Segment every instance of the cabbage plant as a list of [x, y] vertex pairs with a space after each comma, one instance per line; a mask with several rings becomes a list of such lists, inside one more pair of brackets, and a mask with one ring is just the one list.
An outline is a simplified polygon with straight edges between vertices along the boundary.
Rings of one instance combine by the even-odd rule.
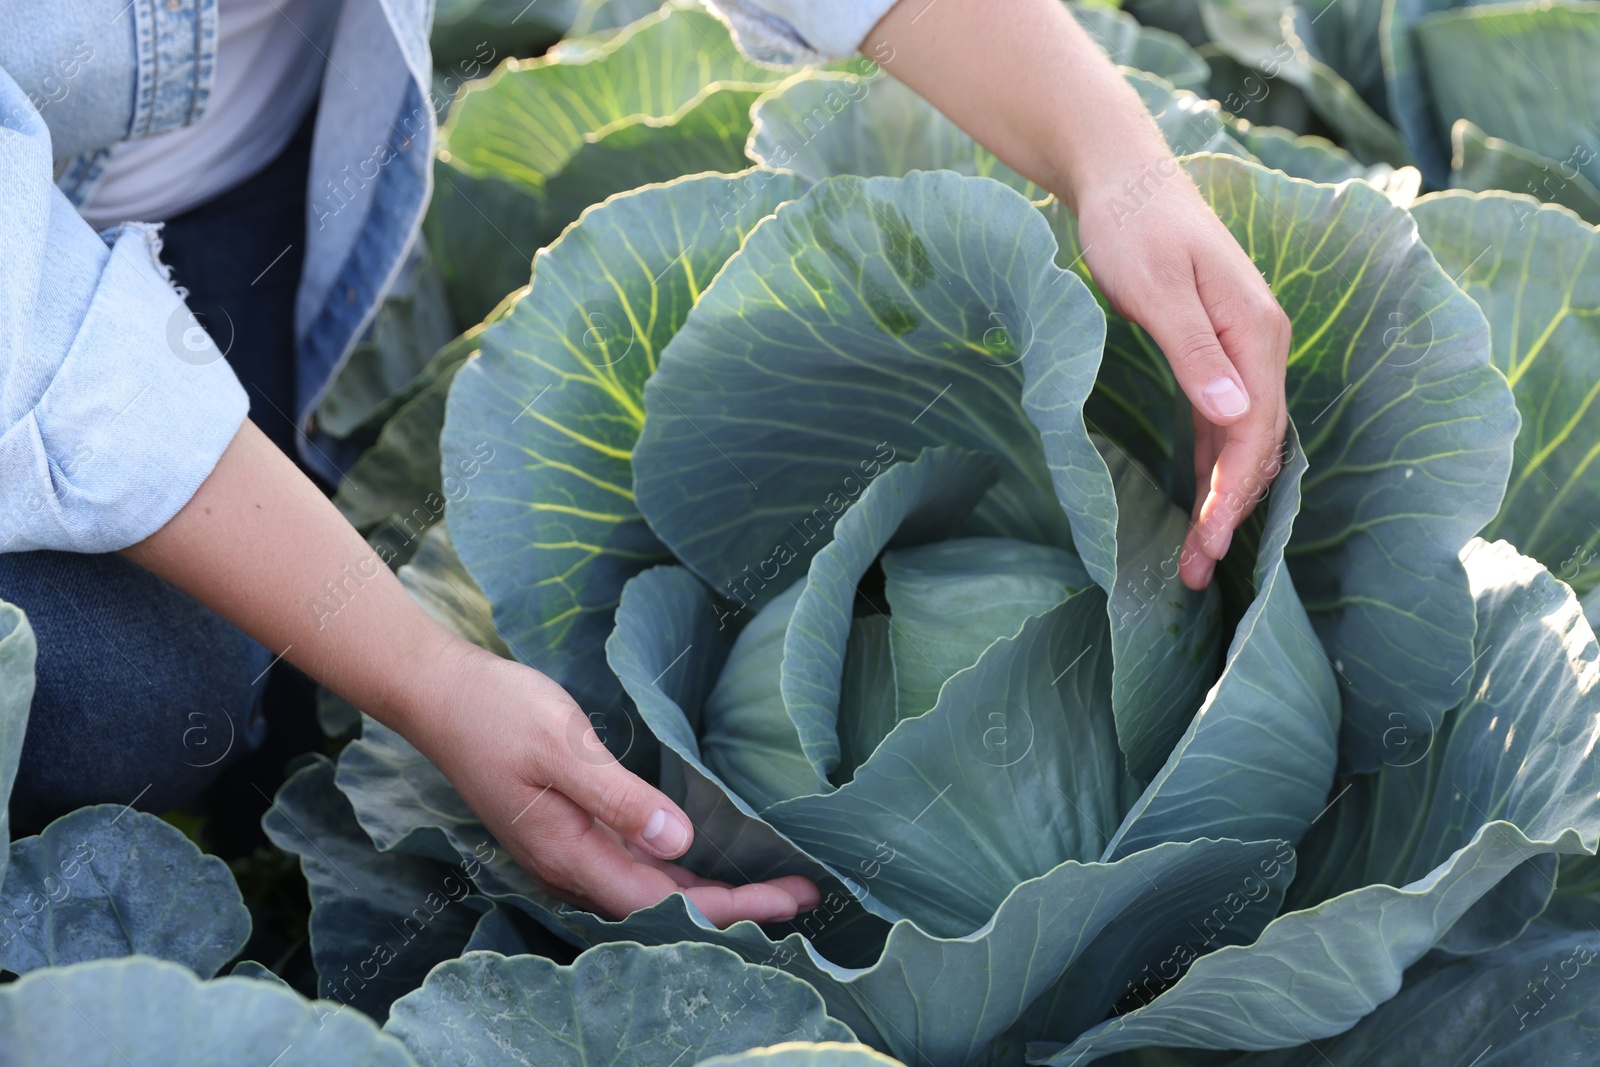
[[[492, 311], [399, 394], [340, 502], [441, 622], [553, 675], [580, 699], [613, 754], [669, 792], [692, 815], [687, 865], [727, 881], [813, 877], [822, 903], [795, 922], [716, 929], [682, 895], [622, 918], [589, 914], [540, 893], [432, 765], [372, 719], [334, 759], [305, 761], [263, 819], [271, 841], [299, 860], [312, 903], [308, 939], [318, 997], [296, 996], [271, 969], [239, 959], [251, 920], [225, 867], [164, 821], [113, 805], [78, 811], [0, 853], [0, 1063], [1494, 1065], [1587, 1060], [1600, 986], [1600, 471], [1589, 426], [1600, 318], [1597, 230], [1527, 197], [1458, 193], [1417, 197], [1417, 161], [1438, 182], [1439, 122], [1461, 115], [1450, 181], [1521, 186], [1581, 115], [1591, 71], [1554, 54], [1546, 70], [1571, 85], [1575, 119], [1444, 67], [1497, 35], [1534, 49], [1583, 38], [1594, 12], [1584, 0], [1457, 10], [1455, 3], [1201, 4], [1198, 52], [1095, 6], [1078, 9], [1294, 322], [1282, 469], [1218, 569], [1214, 589], [1187, 591], [1176, 567], [1194, 491], [1186, 402], [1154, 344], [1095, 290], [1070, 214], [919, 100], [864, 65], [793, 75], [739, 58], [721, 25], [693, 5], [583, 4], [590, 30], [461, 94], [437, 165], [442, 191], [428, 228], [457, 314]], [[1345, 145], [1252, 124], [1187, 89], [1218, 91], [1217, 47], [1294, 79]], [[33, 647], [25, 619], [0, 604], [0, 798], [11, 788], [28, 709]], [[447, 524], [385, 534], [421, 500]], [[1585, 212], [1588, 180], [1569, 162], [1564, 201]]]
[[[452, 383], [441, 447], [447, 465], [486, 441], [502, 456], [447, 516], [452, 547], [433, 566], [481, 589], [505, 649], [584, 693], [615, 751], [652, 771], [696, 821], [692, 868], [735, 881], [803, 872], [825, 887], [823, 906], [785, 929], [713, 928], [680, 896], [616, 921], [545, 898], [503, 855], [476, 864], [474, 883], [502, 916], [521, 915], [576, 945], [706, 943], [805, 981], [856, 1038], [910, 1063], [1075, 1062], [1141, 1046], [1282, 1049], [1347, 1031], [1401, 987], [1402, 974], [1434, 949], [1473, 954], [1512, 942], [1545, 905], [1553, 855], [1595, 850], [1594, 772], [1575, 740], [1593, 727], [1594, 688], [1561, 650], [1594, 646], [1570, 593], [1508, 545], [1464, 544], [1498, 512], [1520, 423], [1481, 310], [1433, 259], [1407, 213], [1366, 182], [1318, 187], [1223, 155], [1188, 162], [1189, 172], [1261, 267], [1296, 325], [1285, 468], [1206, 594], [1183, 589], [1174, 562], [1187, 522], [1182, 400], [1141, 333], [1107, 314], [1079, 273], [1070, 218], [989, 178], [928, 171], [879, 178], [758, 171], [650, 186], [591, 210], [538, 259], [532, 284]], [[446, 782], [396, 735], [369, 721], [333, 777], [379, 850], [446, 862], [471, 856], [487, 835]], [[1524, 660], [1542, 665], [1540, 692], [1492, 683]], [[1509, 737], [1537, 767], [1518, 779], [1497, 772]]]
[[1567, 206], [1594, 223], [1600, 223], [1600, 157], [1593, 144], [1600, 85], [1592, 58], [1600, 44], [1600, 5], [1591, 0], [1297, 0], [1200, 0], [1198, 35], [1254, 75], [1250, 102], [1280, 91], [1279, 80], [1300, 93], [1346, 148], [1368, 163], [1415, 164], [1431, 188], [1503, 189]]

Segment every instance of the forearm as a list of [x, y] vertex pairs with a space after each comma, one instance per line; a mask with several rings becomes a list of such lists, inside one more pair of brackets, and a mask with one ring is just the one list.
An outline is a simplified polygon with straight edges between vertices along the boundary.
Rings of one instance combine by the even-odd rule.
[[423, 613], [384, 564], [337, 510], [251, 422], [246, 421], [196, 495], [162, 529], [122, 553], [191, 595], [349, 701], [408, 736], [417, 730], [419, 716], [446, 704], [426, 698], [469, 646]]
[[871, 31], [861, 50], [931, 103], [1013, 169], [1074, 206], [1095, 189], [1113, 189], [1171, 158], [1164, 140], [1136, 94], [1059, 0], [1009, 0], [1000, 6], [983, 0], [900, 0]]

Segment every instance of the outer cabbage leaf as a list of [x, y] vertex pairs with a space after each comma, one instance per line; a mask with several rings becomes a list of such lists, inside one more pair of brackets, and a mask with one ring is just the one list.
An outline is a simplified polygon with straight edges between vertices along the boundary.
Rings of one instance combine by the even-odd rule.
[[764, 91], [764, 85], [739, 82], [725, 85], [714, 82], [675, 113], [656, 120], [650, 117], [616, 122], [591, 134], [561, 171], [551, 176], [545, 187], [540, 230], [541, 243], [551, 242], [590, 205], [644, 185], [708, 171], [737, 172], [749, 166], [743, 150], [751, 131], [750, 109]]
[[1493, 363], [1507, 376], [1522, 416], [1507, 492], [1499, 513], [1484, 531], [1485, 538], [1505, 538], [1583, 594], [1600, 582], [1600, 446], [1593, 433], [1600, 413], [1600, 232], [1560, 208], [1542, 207], [1522, 197], [1500, 194], [1473, 195], [1446, 193], [1427, 197], [1412, 209], [1420, 234], [1441, 265], [1482, 308], [1491, 325]]
[[1296, 85], [1303, 85], [1304, 72], [1290, 63], [1291, 58], [1284, 39], [1283, 18], [1289, 6], [1288, 0], [1198, 0], [1197, 7], [1206, 36], [1243, 65], [1268, 71], [1276, 65], [1282, 68], [1282, 76]]
[[238, 962], [229, 971], [230, 976], [247, 978], [270, 983], [286, 990], [292, 990], [291, 986], [280, 976], [258, 961], [245, 959]]
[[1234, 136], [1261, 164], [1293, 176], [1320, 182], [1337, 183], [1353, 178], [1368, 178], [1378, 168], [1367, 168], [1347, 152], [1324, 138], [1295, 135], [1277, 127], [1252, 126], [1234, 130]]
[[[704, 941], [730, 948], [750, 962], [776, 967], [806, 980], [821, 993], [831, 1015], [847, 1024], [863, 1040], [905, 1060], [950, 1067], [972, 1062], [1011, 1027], [1021, 1026], [1026, 1036], [1075, 1031], [1103, 1017], [1123, 990], [1140, 977], [1140, 970], [1186, 942], [1204, 947], [1251, 939], [1280, 904], [1283, 887], [1293, 874], [1293, 859], [1282, 842], [1203, 841], [1160, 846], [1113, 864], [1064, 864], [1044, 877], [1018, 885], [985, 927], [961, 938], [935, 938], [905, 919], [895, 924], [877, 960], [855, 969], [829, 961], [812, 940], [793, 932], [776, 942], [752, 922], [717, 930], [680, 894], [614, 923], [538, 896], [511, 893], [505, 897], [581, 943]], [[808, 928], [827, 935], [835, 913], [827, 900]], [[1252, 883], [1263, 891], [1249, 901], [1237, 893]], [[1056, 985], [1070, 986], [1073, 996], [1045, 996]], [[1006, 960], [1027, 961], [1023, 967], [1000, 966]]]
[[1467, 118], [1489, 135], [1505, 138], [1537, 154], [1567, 161], [1592, 184], [1600, 182], [1600, 157], [1593, 149], [1596, 121], [1600, 121], [1600, 76], [1593, 59], [1600, 51], [1600, 4], [1588, 0], [1561, 0], [1547, 3], [1499, 4], [1437, 12], [1414, 22], [1413, 42], [1426, 75], [1437, 125], [1425, 134], [1436, 141], [1427, 151], [1435, 158], [1448, 150], [1447, 132], [1456, 118]]
[[[813, 180], [844, 174], [867, 176], [902, 176], [914, 169], [949, 169], [965, 175], [994, 177], [1036, 201], [1048, 195], [1039, 187], [1017, 175], [920, 97], [899, 82], [873, 74], [815, 71], [800, 74], [762, 96], [754, 108], [754, 125], [746, 153], [767, 166], [791, 168]], [[1324, 138], [1299, 136], [1288, 130], [1246, 122], [1220, 109], [1218, 104], [1143, 71], [1126, 70], [1123, 76], [1135, 87], [1175, 154], [1215, 151], [1252, 158], [1297, 177], [1332, 182], [1358, 176], [1384, 189], [1393, 180], [1394, 168], [1384, 165], [1368, 167]]]
[[1537, 918], [1541, 927], [1580, 932], [1593, 928], [1600, 917], [1600, 857], [1563, 855], [1559, 859], [1555, 887], [1548, 906]]
[[495, 628], [489, 603], [467, 573], [454, 550], [444, 524], [432, 528], [422, 537], [415, 555], [397, 571], [397, 577], [418, 604], [436, 621], [458, 635], [505, 658], [510, 658], [510, 652]]
[[[1046, 193], [1011, 171], [913, 91], [892, 80], [865, 81], [853, 100], [845, 95], [852, 83], [830, 84], [843, 76], [818, 73], [798, 76], [757, 103], [749, 154], [766, 165], [789, 166], [816, 180], [843, 174], [900, 177], [915, 169], [945, 169], [964, 174], [993, 177], [1033, 199]], [[1143, 421], [1142, 408], [1169, 411], [1177, 388], [1167, 365], [1152, 345], [1126, 368], [1109, 359], [1101, 370], [1085, 412], [1090, 429], [1110, 435], [1161, 479], [1171, 448], [1169, 426], [1153, 426]], [[1220, 148], [1242, 151], [1228, 135], [1215, 105], [1173, 90], [1164, 81], [1129, 72], [1128, 76], [1170, 143], [1181, 145], [1180, 151]], [[1076, 244], [1069, 250], [1064, 239], [1059, 264], [1074, 269], [1094, 291]], [[1009, 337], [1004, 324], [993, 316], [994, 329], [983, 336], [999, 343]], [[1046, 208], [1053, 221], [1070, 218], [1064, 207], [1052, 200]], [[1107, 351], [1131, 348], [1118, 343], [1114, 318]], [[836, 112], [836, 118], [823, 123], [821, 113]], [[1131, 423], [1132, 432], [1116, 432]]]
[[1600, 952], [1600, 940], [1592, 930], [1570, 933], [1536, 930], [1512, 945], [1471, 959], [1428, 959], [1407, 971], [1401, 991], [1344, 1034], [1316, 1045], [1245, 1059], [1249, 1067], [1312, 1067], [1332, 1062], [1345, 1067], [1408, 1067], [1420, 1063], [1447, 1063], [1489, 1067], [1591, 1062], [1600, 1048], [1600, 969], [1592, 966]]
[[661, 5], [657, 0], [580, 0], [577, 13], [570, 28], [568, 41], [562, 43], [565, 48], [575, 44], [572, 38], [582, 35], [603, 38], [657, 11]]
[[1248, 156], [1247, 152], [1234, 135], [1240, 124], [1221, 109], [1217, 102], [1174, 87], [1163, 79], [1140, 72], [1124, 71], [1124, 77], [1139, 94], [1144, 105], [1151, 114], [1173, 153], [1179, 155], [1213, 151], [1231, 155]]
[[557, 938], [530, 918], [520, 909], [506, 905], [493, 904], [480, 918], [462, 952], [489, 951], [508, 956], [534, 954], [558, 963], [566, 963], [575, 958], [576, 953], [570, 944]]
[[559, 54], [541, 59], [504, 62], [491, 76], [468, 86], [455, 104], [440, 143], [454, 165], [476, 175], [491, 174], [518, 182], [538, 194], [588, 140], [624, 120], [672, 117], [714, 83], [760, 86], [779, 82], [788, 72], [749, 61], [735, 48], [725, 25], [696, 5], [668, 6], [599, 46], [571, 58]]
[[652, 947], [622, 943], [592, 948], [566, 967], [535, 955], [507, 957], [491, 952], [474, 952], [436, 967], [421, 988], [396, 1001], [386, 1031], [399, 1037], [424, 1067], [501, 1061], [509, 1047], [530, 1063], [601, 1065], [677, 1064], [761, 1045], [800, 1040], [851, 1041], [850, 1030], [827, 1015], [820, 996], [806, 983], [772, 968], [751, 965], [732, 952], [712, 945], [690, 943]]
[[1465, 695], [1474, 613], [1456, 550], [1498, 511], [1518, 422], [1505, 378], [1490, 365], [1487, 325], [1478, 307], [1455, 286], [1416, 237], [1413, 220], [1370, 186], [1357, 182], [1333, 188], [1300, 182], [1216, 155], [1187, 164], [1202, 191], [1266, 277], [1294, 325], [1287, 386], [1289, 405], [1309, 461], [1301, 516], [1287, 549], [1290, 573], [1338, 674], [1344, 707], [1343, 755], [1357, 767], [1372, 767], [1384, 757], [1384, 732], [1399, 724], [1413, 736], [1424, 734]]
[[1111, 1020], [1043, 1061], [1061, 1065], [1150, 1044], [1211, 1048], [1283, 1048], [1341, 1033], [1399, 991], [1403, 971], [1421, 959], [1467, 911], [1524, 862], [1546, 853], [1593, 854], [1600, 841], [1600, 775], [1591, 756], [1600, 730], [1600, 649], [1570, 590], [1507, 544], [1475, 541], [1462, 552], [1479, 615], [1469, 700], [1452, 712], [1422, 761], [1377, 772], [1379, 805], [1373, 821], [1391, 832], [1369, 844], [1372, 857], [1394, 861], [1395, 884], [1360, 884], [1365, 872], [1347, 855], [1308, 841], [1303, 850], [1358, 885], [1311, 908], [1282, 915], [1252, 945], [1221, 949], [1199, 959], [1182, 979], [1148, 1005]]
[[1208, 100], [1182, 89], [1174, 89], [1160, 79], [1136, 74], [1125, 74], [1160, 127], [1172, 151], [1179, 156], [1211, 151], [1253, 160], [1294, 177], [1333, 184], [1357, 177], [1379, 189], [1403, 206], [1415, 195], [1421, 178], [1415, 168], [1392, 166], [1382, 161], [1366, 165], [1345, 149], [1319, 136], [1300, 135], [1289, 129], [1248, 121], [1221, 108], [1216, 100]]
[[[378, 850], [434, 859], [450, 865], [466, 856], [487, 857], [499, 854], [492, 838], [446, 777], [399, 734], [370, 717], [363, 715], [360, 736], [340, 750], [334, 782], [350, 801], [358, 823]], [[470, 870], [467, 876], [477, 878], [477, 870]]]
[[401, 1042], [380, 1032], [372, 1021], [337, 1004], [308, 1001], [276, 983], [238, 976], [202, 982], [187, 968], [153, 959], [136, 957], [39, 970], [0, 988], [0, 1065], [7, 1067], [63, 1062], [78, 1067], [171, 1067], [175, 1064], [212, 1063], [273, 1063], [274, 1067], [416, 1067]]
[[380, 854], [357, 822], [349, 801], [335, 786], [333, 763], [320, 757], [285, 781], [263, 819], [263, 827], [276, 846], [298, 857], [312, 898], [308, 933], [322, 997], [352, 1006], [381, 1022], [396, 998], [416, 988], [434, 965], [461, 953], [480, 915], [465, 900], [473, 887], [459, 870], [428, 859], [396, 853]]
[[718, 1056], [702, 1061], [695, 1067], [903, 1067], [899, 1062], [881, 1054], [864, 1045], [831, 1042], [817, 1043], [792, 1042], [766, 1048], [753, 1049], [740, 1053]]
[[470, 58], [482, 59], [486, 50], [492, 56], [494, 47], [524, 54], [534, 53], [557, 40], [572, 25], [579, 6], [578, 0], [546, 0], [532, 9], [517, 0], [439, 0], [436, 6], [430, 37], [432, 56], [436, 67], [454, 63], [465, 69], [475, 67]]
[[[1299, 7], [1291, 7], [1283, 22], [1285, 40], [1292, 47], [1296, 65], [1305, 71], [1303, 89], [1313, 108], [1340, 136], [1341, 143], [1358, 158], [1369, 164], [1386, 163], [1399, 167], [1412, 161], [1399, 133], [1332, 64], [1338, 60], [1324, 51], [1320, 38], [1321, 23], [1313, 21], [1316, 16]], [[1374, 8], [1373, 0], [1340, 0], [1323, 11], [1349, 6], [1354, 2], [1364, 9]], [[1359, 42], [1352, 42], [1352, 47], [1359, 47]]]
[[458, 333], [441, 273], [424, 241], [419, 242], [381, 303], [367, 333], [323, 389], [315, 412], [318, 429], [339, 438], [353, 437], [363, 449], [374, 440], [389, 399], [419, 376], [435, 353]]
[[[1327, 129], [1312, 109], [1303, 91], [1285, 77], [1282, 66], [1274, 60], [1269, 60], [1276, 75], [1270, 75], [1262, 68], [1242, 63], [1217, 44], [1207, 43], [1196, 49], [1206, 61], [1211, 71], [1206, 86], [1197, 93], [1219, 102], [1223, 108], [1241, 120], [1304, 132], [1319, 131]], [[1284, 55], [1291, 54], [1287, 44], [1279, 43]]]
[[487, 171], [477, 175], [456, 164], [447, 149], [441, 149], [433, 164], [434, 189], [423, 223], [423, 234], [439, 266], [457, 324], [477, 323], [490, 313], [505, 296], [527, 283], [531, 262], [541, 242], [543, 209], [541, 196], [524, 185]]
[[[1097, 367], [1103, 319], [1084, 286], [1052, 263], [1056, 249], [1046, 223], [1023, 197], [991, 180], [916, 171], [903, 179], [838, 177], [820, 184], [758, 228], [693, 309], [645, 389], [646, 425], [633, 456], [639, 507], [676, 555], [715, 587], [753, 607], [777, 592], [766, 571], [778, 559], [804, 566], [816, 551], [815, 534], [836, 522], [858, 465], [890, 449], [893, 456], [947, 444], [992, 453], [1001, 475], [960, 533], [1003, 536], [1076, 550], [1098, 585], [1114, 590], [1121, 560], [1161, 532], [1119, 522], [1117, 490], [1083, 423], [1082, 406]], [[1189, 653], [1213, 635], [1205, 596], [1184, 590], [1173, 574], [1160, 603], [1177, 607], [1111, 619], [1118, 660], [1145, 654], [1145, 670], [1117, 669], [1114, 688], [1121, 745], [1135, 776], [1151, 774], [1201, 699], [1206, 678]]]
[[528, 955], [532, 950], [514, 916], [514, 909], [495, 903], [480, 918], [462, 951], [462, 955], [472, 952], [494, 952], [504, 956]]
[[152, 815], [114, 804], [80, 808], [51, 822], [40, 835], [19, 839], [10, 846], [10, 863], [0, 895], [1, 969], [16, 973], [138, 953], [181, 963], [208, 979], [243, 947], [252, 923], [230, 871], [218, 857], [203, 854], [181, 831]]
[[1427, 69], [1422, 61], [1415, 32], [1418, 23], [1432, 14], [1472, 5], [1476, 0], [1388, 0], [1379, 25], [1379, 50], [1384, 68], [1391, 118], [1399, 132], [1412, 159], [1422, 172], [1430, 187], [1441, 187], [1447, 183], [1450, 164], [1447, 122], [1441, 123], [1433, 98]]
[[799, 73], [760, 98], [752, 109], [752, 127], [746, 151], [750, 158], [767, 166], [791, 169], [813, 181], [841, 174], [901, 176], [916, 169], [949, 169], [965, 175], [993, 177], [1033, 199], [1043, 198], [1045, 192], [1004, 165], [908, 87], [874, 67], [869, 70], [844, 72], [816, 71]]
[[603, 668], [602, 647], [623, 582], [668, 555], [635, 509], [630, 456], [644, 416], [640, 394], [663, 348], [707, 283], [756, 222], [805, 186], [795, 175], [753, 172], [735, 178], [697, 177], [639, 191], [595, 209], [539, 259], [532, 287], [507, 318], [480, 335], [482, 355], [459, 371], [450, 393], [441, 447], [447, 469], [481, 461], [482, 468], [446, 517], [456, 551], [493, 606], [497, 629], [516, 657], [551, 674], [616, 738], [631, 734], [616, 682]]
[[1564, 161], [1549, 159], [1512, 142], [1489, 136], [1467, 119], [1458, 119], [1452, 129], [1452, 157], [1450, 183], [1454, 187], [1474, 191], [1504, 190], [1529, 195], [1543, 202], [1567, 207], [1592, 224], [1600, 224], [1600, 188], [1572, 164], [1573, 156]]
[[9, 855], [10, 835], [9, 798], [15, 782], [35, 681], [36, 640], [22, 609], [0, 600], [0, 886], [4, 883]]
[[441, 260], [461, 322], [474, 321], [505, 293], [524, 282], [534, 250], [554, 240], [588, 206], [637, 186], [707, 170], [743, 170], [742, 148], [750, 130], [749, 107], [756, 95], [791, 72], [748, 61], [734, 45], [725, 26], [694, 3], [669, 4], [606, 41], [570, 42], [533, 61], [508, 60], [489, 77], [467, 84], [442, 132], [436, 179], [442, 190], [430, 211], [427, 233], [446, 250]]
[[1178, 88], [1197, 90], [1206, 86], [1210, 71], [1203, 58], [1176, 34], [1160, 29], [1143, 26], [1132, 16], [1114, 9], [1093, 4], [1073, 4], [1069, 8], [1092, 39], [1116, 65], [1155, 74]]
[[[384, 544], [401, 556], [404, 546], [440, 517], [446, 492], [455, 497], [468, 490], [475, 466], [442, 474], [439, 444], [449, 386], [460, 366], [478, 353], [478, 336], [486, 326], [502, 318], [528, 288], [524, 286], [506, 297], [485, 319], [439, 349], [417, 377], [387, 400], [374, 416], [381, 428], [372, 447], [362, 454], [343, 477], [334, 501], [351, 524], [368, 534], [370, 543]], [[389, 526], [375, 533], [373, 529], [384, 522]]]
[[1318, 52], [1328, 66], [1356, 92], [1364, 104], [1379, 118], [1387, 119], [1388, 109], [1380, 50], [1374, 46], [1378, 38], [1380, 20], [1386, 0], [1299, 0], [1300, 25], [1310, 27], [1315, 36]]

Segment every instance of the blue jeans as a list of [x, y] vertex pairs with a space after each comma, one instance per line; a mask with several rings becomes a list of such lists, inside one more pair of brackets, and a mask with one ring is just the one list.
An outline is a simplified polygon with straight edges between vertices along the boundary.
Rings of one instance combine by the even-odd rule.
[[[38, 640], [36, 688], [10, 808], [19, 832], [35, 831], [60, 814], [88, 804], [112, 801], [159, 813], [192, 802], [227, 767], [262, 744], [267, 725], [262, 698], [273, 657], [264, 647], [185, 594], [119, 556], [27, 551], [0, 555], [0, 596], [25, 610]], [[295, 396], [293, 310], [304, 246], [306, 178], [311, 127], [311, 120], [268, 168], [215, 199], [167, 222], [163, 254], [177, 283], [188, 288], [190, 307], [224, 352], [251, 397], [250, 419], [292, 457]]]
[[0, 555], [0, 596], [25, 610], [37, 638], [36, 687], [10, 807], [19, 831], [36, 830], [56, 816], [86, 804], [113, 802], [161, 813], [192, 801], [226, 766], [260, 744], [266, 730], [260, 702], [271, 654], [237, 629], [164, 581], [117, 555], [30, 552]]

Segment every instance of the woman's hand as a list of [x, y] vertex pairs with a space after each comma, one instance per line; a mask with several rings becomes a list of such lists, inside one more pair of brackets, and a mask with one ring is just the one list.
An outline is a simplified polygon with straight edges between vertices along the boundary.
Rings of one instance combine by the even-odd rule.
[[592, 911], [618, 918], [681, 890], [720, 928], [745, 918], [764, 923], [789, 920], [819, 904], [820, 894], [809, 880], [797, 876], [738, 886], [702, 878], [669, 861], [685, 853], [694, 835], [688, 817], [662, 793], [622, 767], [600, 741], [584, 713], [562, 688], [540, 673], [462, 642], [457, 644], [425, 694], [431, 707], [412, 717], [419, 725], [408, 736], [450, 778], [496, 839], [547, 892]]
[[1280, 465], [1279, 451], [1286, 425], [1284, 386], [1290, 324], [1257, 270], [1175, 161], [1136, 93], [1058, 0], [1011, 0], [1000, 6], [985, 0], [899, 0], [863, 41], [862, 52], [926, 98], [1011, 168], [1059, 197], [1077, 213], [1085, 263], [1116, 311], [1146, 329], [1165, 355], [1194, 411], [1196, 498], [1192, 524], [1179, 559], [1179, 574], [1192, 589], [1207, 585], [1236, 528], [1265, 494]]
[[776, 922], [815, 906], [820, 896], [810, 881], [796, 876], [737, 888], [700, 878], [668, 861], [685, 853], [694, 833], [680, 808], [611, 758], [568, 693], [540, 673], [472, 646], [427, 616], [357, 532], [281, 451], [247, 420], [192, 499], [160, 530], [122, 553], [183, 590], [354, 704], [406, 737], [450, 778], [502, 847], [552, 894], [617, 919], [681, 890], [719, 927], [738, 921]]
[[1194, 462], [1196, 493], [1191, 525], [1179, 562], [1180, 575], [1190, 588], [1204, 588], [1230, 545], [1233, 531], [1255, 507], [1279, 470], [1287, 416], [1284, 386], [1291, 325], [1263, 278], [1170, 154], [1164, 153], [1139, 176], [1148, 194], [1140, 201], [1136, 182], [1088, 188], [1078, 193], [1077, 210], [1084, 260], [1095, 282], [1117, 313], [1143, 327], [1163, 352], [1191, 406], [1195, 439]]

